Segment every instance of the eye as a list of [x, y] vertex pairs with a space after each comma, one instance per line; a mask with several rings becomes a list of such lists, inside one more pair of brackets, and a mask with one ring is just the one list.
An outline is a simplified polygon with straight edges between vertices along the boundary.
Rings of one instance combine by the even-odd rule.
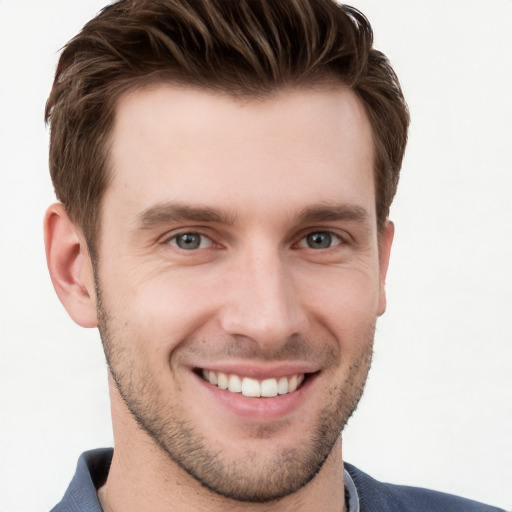
[[183, 250], [191, 250], [202, 249], [207, 248], [212, 246], [212, 240], [206, 236], [199, 233], [189, 232], [184, 232], [186, 233], [181, 233], [174, 236], [168, 240], [168, 243]]
[[338, 236], [332, 232], [324, 231], [318, 231], [310, 233], [301, 240], [298, 245], [300, 247], [315, 249], [326, 249], [342, 244], [343, 240]]

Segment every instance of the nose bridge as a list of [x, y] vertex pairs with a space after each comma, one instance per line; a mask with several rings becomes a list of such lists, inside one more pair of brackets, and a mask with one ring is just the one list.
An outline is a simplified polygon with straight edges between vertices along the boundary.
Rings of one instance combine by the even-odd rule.
[[302, 333], [306, 326], [306, 316], [296, 289], [292, 273], [277, 248], [260, 248], [253, 251], [249, 250], [240, 258], [234, 278], [234, 282], [230, 283], [231, 292], [228, 301], [225, 305], [222, 317], [223, 328], [228, 334], [249, 337], [265, 348], [283, 343], [292, 335]]

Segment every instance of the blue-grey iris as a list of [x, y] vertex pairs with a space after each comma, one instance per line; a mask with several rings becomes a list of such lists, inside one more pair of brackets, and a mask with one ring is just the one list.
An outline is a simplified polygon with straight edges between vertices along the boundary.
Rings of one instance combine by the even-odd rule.
[[308, 247], [316, 249], [325, 249], [331, 247], [332, 243], [332, 235], [327, 232], [316, 232], [308, 235], [306, 239]]
[[176, 237], [176, 245], [180, 248], [186, 250], [191, 250], [199, 248], [201, 244], [201, 235], [196, 233], [185, 233]]

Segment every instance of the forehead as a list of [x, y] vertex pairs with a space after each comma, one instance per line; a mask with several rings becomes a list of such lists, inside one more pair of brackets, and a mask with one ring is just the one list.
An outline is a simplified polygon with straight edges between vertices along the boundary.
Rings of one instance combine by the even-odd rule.
[[305, 208], [304, 202], [325, 203], [355, 201], [372, 210], [374, 201], [373, 152], [371, 128], [361, 102], [351, 90], [342, 86], [283, 90], [267, 98], [243, 100], [202, 90], [159, 84], [148, 89], [137, 90], [122, 96], [118, 104], [111, 148], [113, 178], [105, 197], [104, 212], [121, 200], [126, 213], [135, 214], [155, 204], [169, 201], [196, 202], [206, 206], [237, 210], [242, 214], [257, 203], [265, 205], [264, 211]]

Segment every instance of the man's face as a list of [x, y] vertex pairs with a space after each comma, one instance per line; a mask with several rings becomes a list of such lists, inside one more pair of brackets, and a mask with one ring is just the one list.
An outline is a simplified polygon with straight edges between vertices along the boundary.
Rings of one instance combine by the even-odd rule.
[[[113, 377], [126, 404], [138, 423], [172, 460], [207, 487], [224, 496], [246, 501], [265, 501], [292, 493], [312, 479], [337, 443], [341, 430], [360, 398], [369, 367], [376, 318], [385, 308], [383, 284], [389, 250], [378, 251], [371, 132], [363, 107], [352, 92], [344, 88], [284, 91], [267, 100], [240, 101], [210, 93], [164, 85], [128, 94], [120, 100], [111, 153], [114, 178], [104, 198], [97, 274], [99, 323]], [[391, 228], [383, 236], [386, 247], [390, 244]]]

